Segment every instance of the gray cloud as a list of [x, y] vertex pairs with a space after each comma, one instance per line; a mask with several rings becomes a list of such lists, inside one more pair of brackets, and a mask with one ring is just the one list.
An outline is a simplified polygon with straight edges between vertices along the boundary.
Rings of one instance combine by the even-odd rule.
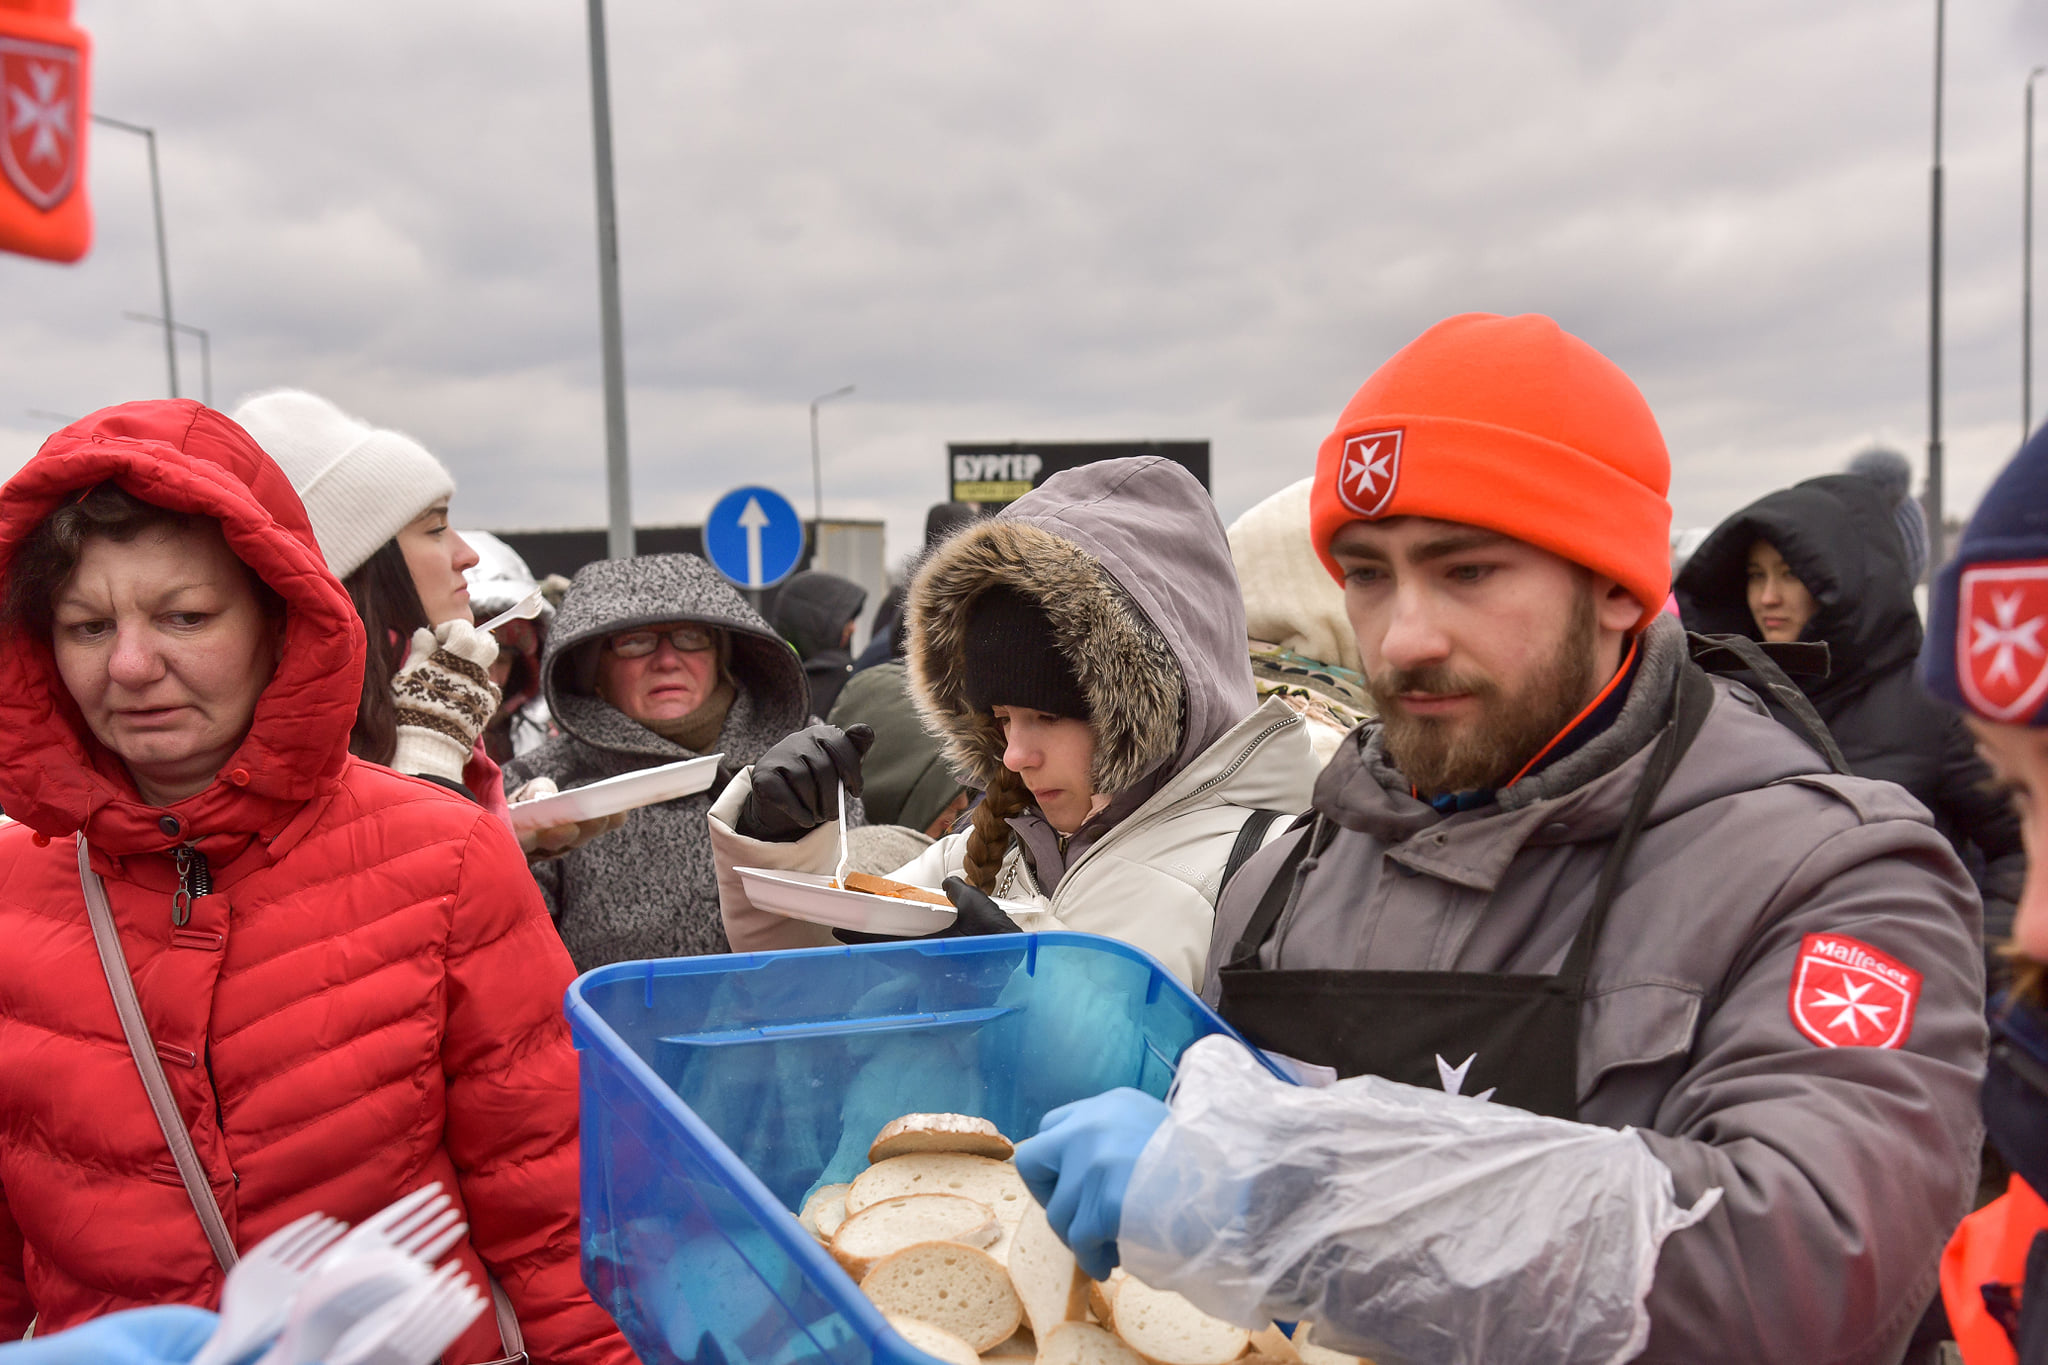
[[[1317, 440], [1365, 374], [1423, 327], [1457, 310], [1546, 311], [1623, 363], [1656, 406], [1674, 454], [1678, 521], [1708, 524], [1766, 489], [1827, 469], [1875, 437], [1923, 458], [1931, 6], [1920, 0], [1646, 6], [1613, 0], [1521, 6], [1496, 0], [977, 4], [610, 0], [635, 487], [643, 520], [692, 518], [734, 482], [764, 480], [809, 501], [806, 398], [852, 381], [861, 391], [825, 415], [829, 508], [887, 518], [899, 554], [935, 496], [947, 439], [1211, 437], [1226, 516], [1309, 469]], [[301, 384], [428, 442], [462, 478], [458, 517], [473, 525], [595, 524], [604, 510], [589, 125], [580, 4], [320, 4], [79, 0], [96, 42], [98, 107], [161, 130], [179, 315], [214, 331], [218, 402], [276, 384]], [[1948, 392], [1952, 501], [1967, 506], [2017, 441], [2020, 81], [2048, 52], [2048, 13], [1992, 0], [1950, 14]], [[133, 139], [101, 133], [90, 174], [101, 230], [93, 258], [73, 269], [0, 257], [0, 468], [20, 463], [51, 424], [26, 411], [74, 412], [163, 391], [156, 336], [119, 315], [156, 305], [141, 154]]]

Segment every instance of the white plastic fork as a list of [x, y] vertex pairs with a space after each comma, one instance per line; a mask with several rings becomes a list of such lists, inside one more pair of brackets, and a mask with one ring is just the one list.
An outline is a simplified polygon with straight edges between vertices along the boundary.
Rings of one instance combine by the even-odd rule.
[[300, 1285], [284, 1331], [256, 1365], [319, 1365], [351, 1327], [384, 1305], [418, 1287], [431, 1273], [418, 1260], [390, 1248], [367, 1249], [338, 1263], [324, 1264]]
[[242, 1257], [226, 1279], [216, 1331], [193, 1359], [192, 1365], [228, 1365], [275, 1337], [285, 1324], [294, 1293], [339, 1237], [348, 1230], [348, 1224], [315, 1212], [277, 1230]]
[[424, 1284], [377, 1310], [338, 1341], [326, 1357], [326, 1365], [429, 1365], [485, 1310], [485, 1300], [453, 1261]]
[[848, 889], [845, 881], [850, 854], [847, 829], [848, 821], [846, 788], [843, 782], [838, 787], [839, 852], [834, 874], [834, 886], [842, 890]]
[[476, 627], [480, 633], [489, 633], [515, 620], [533, 619], [542, 613], [544, 602], [544, 593], [537, 588], [509, 608]]
[[323, 1268], [375, 1249], [391, 1249], [430, 1266], [459, 1240], [468, 1228], [438, 1182], [433, 1182], [400, 1199], [350, 1230], [322, 1261]]

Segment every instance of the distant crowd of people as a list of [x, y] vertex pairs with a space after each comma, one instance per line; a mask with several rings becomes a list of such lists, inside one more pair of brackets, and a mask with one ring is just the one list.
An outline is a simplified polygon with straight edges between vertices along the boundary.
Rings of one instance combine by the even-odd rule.
[[[457, 1192], [469, 1230], [453, 1255], [504, 1295], [447, 1359], [631, 1360], [578, 1277], [576, 1064], [559, 1003], [574, 974], [621, 961], [859, 942], [753, 904], [736, 868], [867, 871], [944, 893], [954, 936], [1075, 929], [1142, 948], [1305, 1086], [1220, 1108], [1117, 1091], [1059, 1112], [1017, 1161], [1091, 1274], [1121, 1262], [1224, 1316], [1316, 1322], [1326, 1344], [1390, 1358], [1459, 1359], [1457, 1323], [1521, 1332], [1545, 1359], [1919, 1361], [1953, 1334], [1975, 1360], [2048, 1358], [2047, 1206], [2029, 1195], [2048, 1174], [2048, 895], [2031, 873], [2048, 662], [2048, 435], [2022, 449], [1934, 584], [1927, 630], [1915, 601], [1929, 549], [1903, 460], [1880, 453], [1756, 500], [1672, 565], [1668, 458], [1653, 415], [1619, 368], [1547, 319], [1466, 315], [1435, 326], [1366, 380], [1306, 475], [1225, 527], [1204, 487], [1167, 460], [1115, 460], [1059, 474], [997, 514], [944, 503], [856, 653], [867, 593], [830, 572], [797, 573], [759, 610], [697, 555], [602, 560], [545, 582], [495, 536], [460, 531], [454, 477], [422, 444], [299, 390], [259, 394], [228, 415], [185, 400], [127, 403], [72, 423], [0, 490], [0, 928], [0, 1334], [47, 1338], [137, 1304], [216, 1302], [230, 1256], [311, 1210], [355, 1219], [431, 1179]], [[614, 815], [531, 828], [513, 810], [557, 791], [718, 754], [709, 788]], [[1384, 1170], [1438, 1194], [1431, 1223], [1381, 1206]], [[125, 1349], [183, 1360], [162, 1323], [141, 1314]], [[161, 1088], [197, 1156], [190, 1170], [150, 1093]], [[1588, 1245], [1611, 1285], [1567, 1294]], [[1528, 1222], [1509, 1246], [1489, 1228], [1501, 1208]], [[115, 1005], [132, 988], [147, 1048]]]

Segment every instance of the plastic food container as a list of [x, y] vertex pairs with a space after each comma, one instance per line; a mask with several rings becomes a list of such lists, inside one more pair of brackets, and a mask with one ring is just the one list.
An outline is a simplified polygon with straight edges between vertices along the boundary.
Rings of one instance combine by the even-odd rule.
[[615, 964], [586, 973], [569, 988], [566, 1008], [581, 1061], [583, 1277], [646, 1365], [797, 1365], [801, 1362], [931, 1364], [894, 1331], [793, 1215], [810, 1189], [864, 1169], [866, 1148], [883, 1123], [905, 1112], [962, 1112], [985, 1116], [1015, 1140], [1030, 1136], [1049, 1109], [1123, 1085], [1164, 1096], [1180, 1056], [1195, 1039], [1230, 1029], [1150, 957], [1120, 942], [1089, 935], [1057, 932]]

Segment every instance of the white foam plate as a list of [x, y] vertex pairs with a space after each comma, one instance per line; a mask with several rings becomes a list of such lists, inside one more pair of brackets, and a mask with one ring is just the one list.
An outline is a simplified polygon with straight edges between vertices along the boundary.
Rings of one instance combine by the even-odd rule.
[[952, 908], [837, 888], [830, 874], [738, 867], [750, 901], [754, 906], [786, 917], [859, 932], [909, 937], [926, 937], [950, 926], [957, 914]]
[[552, 795], [511, 805], [511, 824], [519, 832], [543, 829], [606, 816], [704, 791], [714, 783], [722, 754], [712, 754], [624, 774]]

